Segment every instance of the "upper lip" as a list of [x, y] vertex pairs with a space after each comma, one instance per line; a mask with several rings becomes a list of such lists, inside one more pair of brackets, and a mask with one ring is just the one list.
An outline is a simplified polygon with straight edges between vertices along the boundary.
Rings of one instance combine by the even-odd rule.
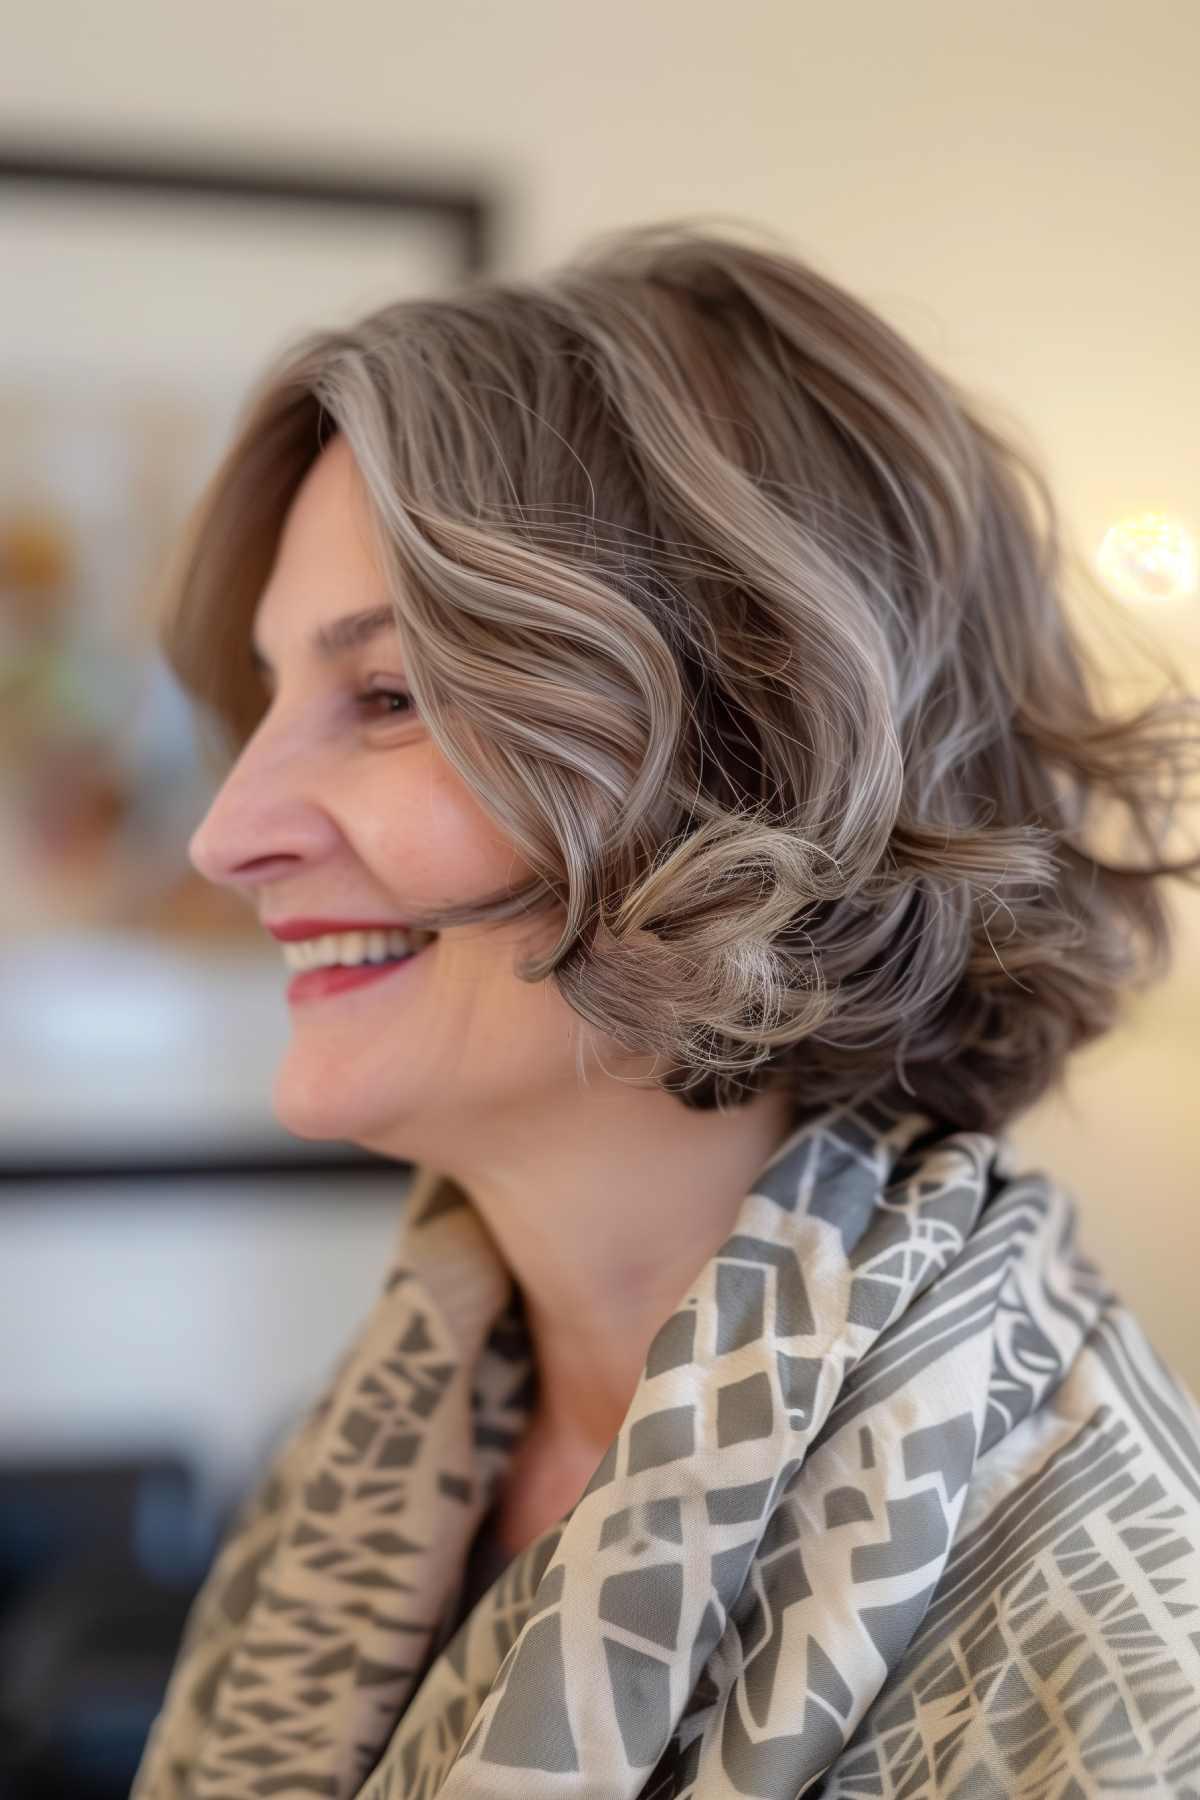
[[401, 921], [367, 920], [336, 920], [309, 918], [297, 918], [286, 921], [276, 922], [263, 921], [266, 930], [279, 941], [286, 942], [298, 941], [327, 935], [354, 931], [409, 930], [414, 929]]

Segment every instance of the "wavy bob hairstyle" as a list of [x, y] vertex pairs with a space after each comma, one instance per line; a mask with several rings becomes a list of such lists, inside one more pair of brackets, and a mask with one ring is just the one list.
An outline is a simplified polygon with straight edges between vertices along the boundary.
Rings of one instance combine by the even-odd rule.
[[[1166, 836], [1200, 740], [1199, 701], [1177, 681], [1132, 715], [1109, 711], [1061, 600], [1059, 527], [1044, 477], [959, 391], [865, 305], [761, 234], [676, 221], [609, 234], [540, 281], [482, 281], [446, 296], [404, 300], [294, 342], [254, 389], [168, 566], [160, 631], [166, 660], [199, 706], [205, 751], [236, 755], [268, 706], [250, 655], [250, 626], [294, 492], [330, 434], [343, 432], [366, 485], [374, 545], [391, 594], [411, 694], [433, 740], [535, 871], [523, 887], [411, 921], [428, 929], [553, 911], [563, 920], [557, 943], [517, 971], [530, 982], [551, 977], [576, 1013], [656, 1065], [651, 1081], [695, 1108], [727, 1107], [769, 1086], [811, 1112], [896, 1082], [923, 1108], [964, 1128], [996, 1131], [1058, 1080], [1068, 1053], [1113, 1025], [1123, 991], [1163, 972], [1173, 932], [1157, 877], [1196, 874], [1200, 859], [1165, 862]], [[1124, 810], [1143, 861], [1111, 861], [1083, 834], [1112, 803]]]

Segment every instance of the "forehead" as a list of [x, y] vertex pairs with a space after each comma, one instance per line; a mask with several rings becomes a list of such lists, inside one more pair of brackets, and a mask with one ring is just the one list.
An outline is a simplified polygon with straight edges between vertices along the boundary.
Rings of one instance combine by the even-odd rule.
[[[350, 613], [375, 610], [387, 604], [385, 583], [371, 543], [365, 488], [343, 436], [332, 439], [306, 473], [293, 498], [283, 522], [271, 571], [255, 608], [252, 623], [254, 640], [269, 657], [271, 643], [301, 636], [307, 638]], [[328, 641], [326, 648], [344, 650], [357, 640], [343, 634]]]

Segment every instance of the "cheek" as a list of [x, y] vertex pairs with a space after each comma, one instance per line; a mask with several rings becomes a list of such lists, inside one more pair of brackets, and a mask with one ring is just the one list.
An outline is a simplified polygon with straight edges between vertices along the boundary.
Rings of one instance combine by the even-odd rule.
[[454, 771], [432, 758], [404, 771], [403, 780], [382, 781], [358, 810], [358, 853], [398, 901], [410, 901], [414, 907], [432, 906], [443, 900], [459, 901], [523, 883], [531, 872], [499, 827], [490, 819]]

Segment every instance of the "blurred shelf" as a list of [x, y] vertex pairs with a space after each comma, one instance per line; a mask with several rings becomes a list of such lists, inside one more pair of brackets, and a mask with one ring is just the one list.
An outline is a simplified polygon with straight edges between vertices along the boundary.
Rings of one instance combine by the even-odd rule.
[[143, 1146], [140, 1154], [119, 1156], [104, 1150], [58, 1157], [21, 1148], [0, 1155], [0, 1199], [4, 1198], [4, 1185], [68, 1184], [151, 1182], [186, 1180], [211, 1181], [213, 1177], [256, 1181], [274, 1177], [305, 1180], [334, 1172], [381, 1178], [387, 1175], [393, 1178], [387, 1193], [394, 1194], [394, 1176], [411, 1174], [411, 1164], [372, 1156], [353, 1147], [318, 1146], [312, 1149], [302, 1148], [292, 1157], [271, 1151], [231, 1150], [225, 1156], [203, 1146], [192, 1152], [178, 1146], [155, 1155]]

